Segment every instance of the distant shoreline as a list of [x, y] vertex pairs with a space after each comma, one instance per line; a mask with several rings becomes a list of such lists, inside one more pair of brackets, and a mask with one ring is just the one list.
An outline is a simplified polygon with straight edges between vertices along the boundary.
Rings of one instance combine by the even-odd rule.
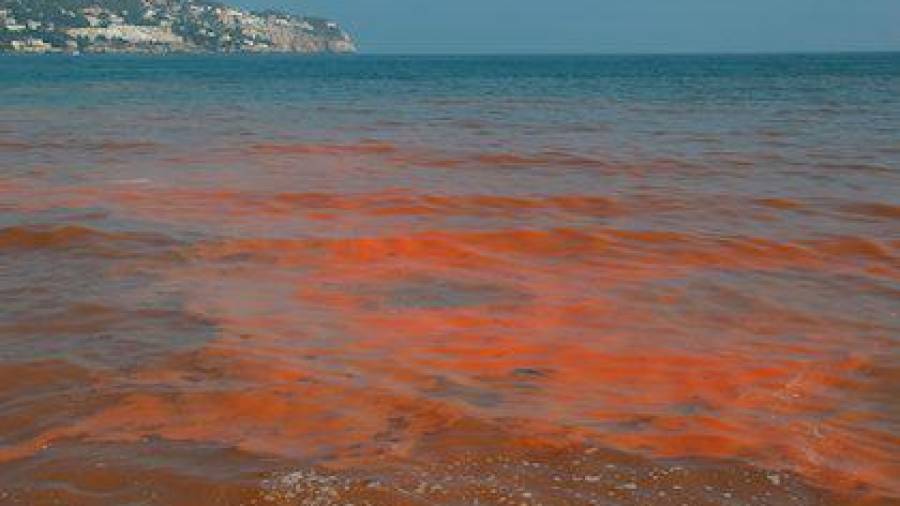
[[250, 11], [202, 0], [99, 0], [88, 6], [63, 2], [48, 4], [40, 0], [18, 0], [14, 3], [0, 0], [0, 52], [25, 53], [67, 53], [71, 54], [108, 53], [166, 54], [171, 53], [352, 53], [357, 51], [354, 39], [335, 22], [324, 18], [296, 15], [278, 11]]
[[89, 51], [74, 53], [67, 51], [53, 51], [42, 53], [35, 53], [12, 51], [0, 48], [0, 56], [129, 56], [211, 56], [215, 55], [227, 57], [236, 56], [289, 56], [293, 55], [306, 57], [325, 56], [380, 58], [711, 58], [720, 57], [743, 58], [766, 57], [811, 57], [858, 56], [900, 56], [900, 51], [895, 50], [873, 51], [757, 52], [745, 52], [647, 53], [579, 53], [575, 52], [565, 53], [447, 53], [433, 53], [371, 52], [365, 51], [345, 52], [332, 52], [270, 51], [266, 52], [234, 51], [173, 50], [167, 51]]

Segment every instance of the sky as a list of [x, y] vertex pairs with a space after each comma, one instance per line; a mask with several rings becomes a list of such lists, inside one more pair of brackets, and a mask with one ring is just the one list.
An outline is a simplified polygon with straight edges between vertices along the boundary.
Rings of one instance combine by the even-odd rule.
[[362, 51], [368, 53], [674, 53], [719, 52], [893, 51], [900, 50], [900, 0], [236, 0], [239, 5], [256, 9], [274, 7], [297, 13], [334, 18], [356, 38]]

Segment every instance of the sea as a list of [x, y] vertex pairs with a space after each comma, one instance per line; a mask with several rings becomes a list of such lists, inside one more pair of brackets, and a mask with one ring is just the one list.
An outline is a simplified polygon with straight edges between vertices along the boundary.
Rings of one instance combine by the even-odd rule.
[[328, 56], [262, 55], [0, 55], [0, 504], [32, 505], [691, 505], [793, 505], [900, 504], [900, 53], [760, 55]]

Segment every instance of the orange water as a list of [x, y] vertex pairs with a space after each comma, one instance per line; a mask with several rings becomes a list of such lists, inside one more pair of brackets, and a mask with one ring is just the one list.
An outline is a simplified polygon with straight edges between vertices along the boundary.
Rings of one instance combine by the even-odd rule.
[[[610, 448], [654, 458], [707, 457], [790, 471], [822, 488], [878, 496], [898, 494], [897, 378], [895, 337], [899, 239], [855, 235], [784, 239], [765, 234], [712, 236], [688, 231], [617, 226], [616, 221], [684, 212], [743, 217], [776, 227], [785, 215], [842, 213], [870, 220], [896, 220], [898, 208], [876, 203], [824, 203], [731, 197], [582, 194], [516, 196], [410, 188], [365, 192], [310, 191], [293, 173], [272, 170], [250, 190], [197, 173], [187, 181], [86, 181], [64, 186], [26, 177], [4, 182], [3, 207], [24, 216], [54, 209], [71, 209], [67, 225], [17, 225], [0, 231], [7, 293], [20, 306], [5, 317], [0, 332], [5, 341], [26, 343], [32, 350], [2, 367], [4, 409], [2, 460], [6, 466], [53, 458], [54, 448], [77, 444], [140, 444], [145, 438], [233, 448], [247, 454], [334, 465], [365, 466], [368, 458], [407, 458], [427, 436], [449, 430], [462, 420], [544, 424]], [[357, 162], [372, 170], [391, 171], [406, 153], [384, 143], [339, 146], [254, 147], [242, 156], [304, 164], [317, 176], [337, 180]], [[197, 239], [104, 225], [115, 221], [153, 222], [159, 230], [187, 223], [213, 232], [210, 238]], [[77, 208], [103, 207], [96, 217], [82, 218]]]
[[[0, 160], [11, 169], [0, 180], [0, 504], [473, 504], [820, 504], [889, 503], [900, 500], [900, 316], [900, 235], [896, 172], [847, 168], [854, 175], [815, 183], [822, 166], [799, 169], [756, 158], [635, 156], [624, 161], [583, 143], [581, 150], [496, 142], [459, 146], [374, 135], [318, 143], [297, 133], [204, 145], [93, 130], [81, 140], [47, 140], [47, 133], [0, 142]], [[64, 121], [34, 110], [15, 129]], [[865, 176], [861, 189], [841, 189]]]

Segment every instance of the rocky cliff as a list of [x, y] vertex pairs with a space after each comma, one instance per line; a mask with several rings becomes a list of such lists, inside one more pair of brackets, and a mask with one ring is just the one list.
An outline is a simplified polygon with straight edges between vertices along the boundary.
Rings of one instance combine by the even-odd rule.
[[207, 1], [185, 0], [0, 0], [0, 51], [43, 52], [62, 51], [103, 52], [253, 52], [348, 53], [357, 51], [353, 39], [334, 21], [276, 11], [254, 12]]

